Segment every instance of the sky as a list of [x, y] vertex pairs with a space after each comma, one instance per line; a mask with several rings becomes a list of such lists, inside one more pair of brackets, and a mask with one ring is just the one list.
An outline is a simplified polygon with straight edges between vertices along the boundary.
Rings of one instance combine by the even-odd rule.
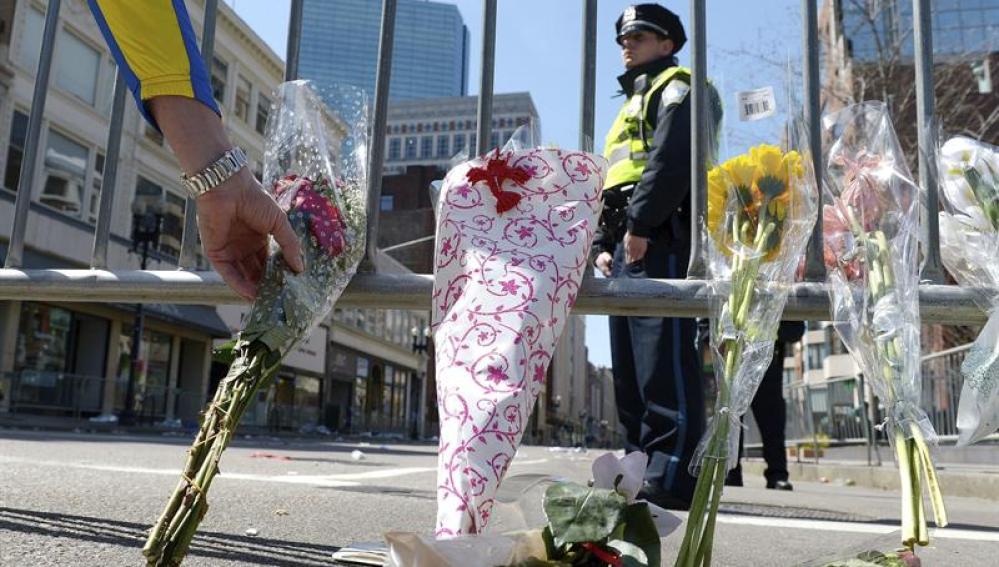
[[[708, 75], [723, 97], [726, 112], [720, 145], [722, 159], [744, 151], [751, 145], [765, 141], [780, 142], [780, 130], [789, 110], [800, 111], [790, 100], [800, 100], [801, 82], [800, 70], [801, 32], [800, 2], [796, 0], [768, 0], [764, 3], [741, 0], [712, 0], [707, 9]], [[582, 0], [499, 0], [498, 9], [494, 92], [530, 91], [540, 116], [543, 142], [566, 148], [579, 148], [579, 134], [582, 37]], [[596, 119], [595, 150], [600, 151], [603, 138], [623, 101], [616, 78], [623, 70], [615, 38], [614, 21], [631, 2], [624, 0], [598, 0]], [[290, 0], [225, 0], [283, 59], [285, 52]], [[457, 5], [470, 32], [469, 95], [478, 93], [482, 32], [482, 0], [439, 0]], [[756, 122], [740, 122], [735, 108], [736, 92], [772, 86], [776, 92], [778, 115]], [[596, 365], [610, 366], [609, 338], [605, 316], [586, 316], [588, 358]], [[689, 1], [661, 1], [680, 16], [690, 35]], [[690, 44], [677, 53], [681, 64], [690, 65]]]

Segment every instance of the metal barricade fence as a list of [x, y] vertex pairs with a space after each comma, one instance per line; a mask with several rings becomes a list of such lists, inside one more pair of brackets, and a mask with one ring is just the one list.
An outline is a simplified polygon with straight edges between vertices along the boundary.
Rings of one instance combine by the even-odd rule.
[[[11, 414], [40, 414], [56, 417], [70, 417], [78, 420], [101, 415], [107, 408], [116, 411], [124, 408], [126, 380], [61, 372], [24, 370], [0, 374], [0, 405]], [[140, 423], [150, 425], [165, 422], [168, 418], [189, 423], [195, 423], [205, 400], [205, 392], [156, 385], [137, 385], [134, 410]], [[116, 382], [115, 397], [110, 402], [110, 408], [106, 407], [104, 398], [108, 381]]]
[[[114, 301], [222, 304], [241, 302], [213, 272], [188, 271], [196, 244], [194, 214], [187, 214], [179, 265], [184, 271], [158, 271], [106, 270], [109, 227], [118, 182], [115, 168], [125, 105], [122, 76], [116, 81], [107, 147], [109, 168], [103, 177], [91, 264], [94, 270], [22, 269], [28, 220], [42, 124], [61, 0], [49, 0], [42, 40], [5, 268], [0, 271], [0, 299], [109, 302]], [[634, 280], [615, 282], [587, 279], [578, 299], [577, 313], [703, 316], [708, 310], [701, 228], [706, 196], [705, 166], [710, 152], [705, 125], [708, 117], [707, 94], [706, 8], [704, 0], [691, 0], [689, 28], [693, 66], [691, 143], [691, 167], [694, 195], [691, 209], [693, 250], [688, 280]], [[389, 86], [397, 0], [383, 0], [369, 162], [369, 257], [377, 253], [376, 246]], [[932, 49], [928, 0], [913, 0], [920, 176], [930, 212], [937, 209], [937, 183], [930, 128], [924, 127], [933, 122]], [[971, 293], [942, 284], [936, 214], [924, 214], [923, 227], [926, 237], [924, 277], [931, 283], [920, 287], [924, 322], [983, 322], [984, 316], [973, 303]], [[428, 309], [430, 302], [431, 279], [424, 275], [393, 276], [375, 273], [374, 263], [366, 263], [370, 272], [358, 276], [340, 299], [343, 307], [377, 307], [395, 309]], [[816, 171], [822, 171], [820, 126], [817, 8], [815, 0], [802, 0], [804, 112], [811, 129], [810, 143]], [[580, 142], [588, 149], [594, 136], [594, 111], [597, 1], [579, 0], [583, 22], [581, 80]], [[478, 139], [481, 147], [490, 138], [495, 52], [496, 0], [484, 0]], [[805, 283], [793, 287], [785, 316], [789, 319], [822, 319], [829, 306], [823, 283]], [[303, 0], [292, 0], [285, 78], [297, 78]], [[825, 276], [821, 259], [821, 218], [808, 248], [806, 278], [811, 282], [821, 282]], [[217, 0], [205, 0], [202, 56], [210, 62], [213, 55]]]
[[[821, 458], [826, 449], [838, 446], [888, 444], [876, 427], [884, 418], [883, 407], [864, 382], [863, 376], [851, 376], [810, 384], [800, 382], [784, 385], [784, 399], [786, 410], [785, 445], [800, 458], [809, 460]], [[963, 383], [961, 365], [971, 344], [923, 356], [921, 360], [922, 382], [922, 406], [941, 441], [951, 441], [957, 438], [957, 404]], [[745, 416], [744, 442], [747, 449], [753, 451], [761, 447], [764, 441], [751, 410]]]

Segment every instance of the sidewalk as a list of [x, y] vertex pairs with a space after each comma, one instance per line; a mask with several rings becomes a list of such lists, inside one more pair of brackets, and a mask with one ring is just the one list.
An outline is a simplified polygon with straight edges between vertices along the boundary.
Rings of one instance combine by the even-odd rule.
[[[92, 422], [86, 419], [28, 414], [18, 414], [0, 413], [0, 429], [81, 433], [125, 434], [130, 435], [158, 435], [166, 437], [193, 437], [197, 430], [192, 427], [178, 427], [152, 423], [126, 426], [113, 422]], [[422, 443], [436, 440], [414, 440], [400, 433], [388, 432], [378, 434], [366, 433], [357, 433], [347, 434], [334, 432], [291, 430], [272, 431], [264, 427], [255, 427], [243, 425], [239, 429], [238, 438], [248, 437], [261, 439], [300, 440], [356, 441], [374, 441], [397, 444]]]
[[[894, 463], [883, 451], [883, 465], [868, 465], [866, 461], [820, 459], [819, 463], [789, 461], [788, 466], [791, 482], [802, 481], [826, 483], [833, 485], [849, 486], [854, 485], [863, 487], [894, 491], [899, 489], [899, 475]], [[975, 463], [954, 463], [937, 460], [937, 471], [943, 493], [949, 496], [967, 496], [999, 501], [999, 465]], [[742, 462], [744, 476], [763, 475], [766, 465], [762, 459], [746, 458]], [[999, 453], [999, 447], [982, 445], [981, 449]]]

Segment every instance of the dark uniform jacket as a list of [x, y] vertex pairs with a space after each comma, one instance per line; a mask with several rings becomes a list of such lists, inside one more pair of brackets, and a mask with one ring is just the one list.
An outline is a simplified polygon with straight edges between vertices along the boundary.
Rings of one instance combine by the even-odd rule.
[[[671, 237], [678, 237], [689, 243], [690, 172], [691, 141], [690, 137], [691, 105], [689, 94], [680, 104], [661, 107], [661, 95], [657, 95], [655, 100], [650, 101], [647, 118], [649, 123], [655, 124], [654, 137], [651, 145], [647, 164], [640, 181], [634, 190], [626, 210], [625, 227], [612, 227], [602, 222], [597, 230], [591, 250], [594, 258], [602, 252], [613, 252], [615, 246], [623, 237], [625, 228], [634, 236], [651, 237], [669, 232]], [[618, 78], [624, 95], [629, 98], [635, 92], [635, 79], [644, 74], [649, 82], [662, 71], [677, 64], [676, 59], [671, 56], [630, 69]]]

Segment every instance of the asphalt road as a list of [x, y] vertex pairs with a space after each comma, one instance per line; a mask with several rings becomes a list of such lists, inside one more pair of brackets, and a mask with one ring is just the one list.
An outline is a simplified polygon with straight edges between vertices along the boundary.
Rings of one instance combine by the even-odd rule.
[[[429, 532], [434, 521], [436, 446], [304, 440], [298, 441], [257, 437], [239, 439], [227, 452], [222, 463], [223, 474], [212, 487], [209, 512], [185, 566], [286, 565], [334, 565], [330, 555], [343, 545], [380, 540], [382, 533], [393, 530]], [[4, 430], [0, 432], [0, 565], [7, 567], [143, 565], [140, 551], [146, 531], [159, 513], [176, 481], [189, 440], [185, 437], [56, 433]], [[871, 548], [890, 549], [897, 543], [898, 494], [862, 488], [797, 482], [793, 493], [764, 490], [762, 479], [747, 478], [748, 487], [727, 489], [716, 537], [714, 566], [792, 566], [833, 553]], [[920, 552], [924, 566], [999, 566], [999, 514], [993, 501], [965, 497], [946, 500], [953, 526], [931, 533], [933, 546]], [[554, 451], [544, 447], [524, 447], [514, 462], [509, 474], [547, 473], [582, 481], [588, 480], [591, 460], [603, 452]], [[526, 508], [497, 507], [493, 527], [515, 529], [540, 520], [539, 497], [534, 492], [525, 496]], [[679, 530], [663, 539], [664, 565], [671, 565], [683, 533]], [[361, 451], [364, 457], [355, 461], [352, 451]]]

